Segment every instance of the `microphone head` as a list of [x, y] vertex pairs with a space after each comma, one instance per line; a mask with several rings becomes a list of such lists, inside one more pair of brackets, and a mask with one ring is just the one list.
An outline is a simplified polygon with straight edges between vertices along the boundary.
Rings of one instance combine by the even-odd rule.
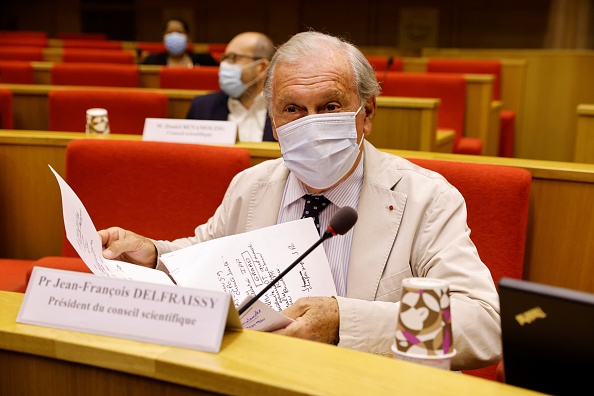
[[328, 227], [328, 231], [333, 235], [342, 235], [348, 232], [354, 225], [358, 219], [358, 215], [355, 209], [351, 207], [346, 206], [339, 209], [336, 213], [330, 220]]

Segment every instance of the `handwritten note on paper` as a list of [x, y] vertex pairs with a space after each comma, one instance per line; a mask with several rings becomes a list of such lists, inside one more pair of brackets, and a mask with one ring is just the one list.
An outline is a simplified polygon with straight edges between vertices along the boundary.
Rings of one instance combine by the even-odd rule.
[[89, 215], [81, 201], [71, 188], [50, 165], [51, 170], [57, 179], [61, 190], [64, 222], [67, 238], [85, 263], [95, 275], [124, 279], [130, 279], [163, 284], [174, 284], [164, 272], [124, 262], [104, 259], [102, 255], [102, 244], [96, 229]]
[[[215, 239], [162, 255], [161, 259], [178, 285], [209, 290], [223, 290], [231, 295], [237, 307], [249, 295], [255, 295], [319, 239], [319, 235], [311, 218], [306, 218], [231, 236]], [[332, 296], [337, 294], [323, 246], [320, 245], [263, 296], [262, 301], [276, 311], [281, 311], [294, 303], [298, 298], [312, 296]]]
[[[273, 331], [284, 328], [294, 321], [281, 313], [274, 310], [263, 302], [259, 300], [251, 305], [240, 317], [240, 320], [243, 328], [252, 330], [263, 331]], [[238, 309], [251, 300], [255, 296], [249, 296], [237, 307]]]

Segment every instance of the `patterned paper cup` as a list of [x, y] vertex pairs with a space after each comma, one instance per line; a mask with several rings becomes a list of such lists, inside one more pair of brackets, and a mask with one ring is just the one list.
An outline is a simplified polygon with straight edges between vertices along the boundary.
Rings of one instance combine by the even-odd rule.
[[109, 120], [108, 119], [107, 110], [102, 108], [91, 108], [86, 111], [86, 134], [109, 134], [110, 132]]
[[[437, 279], [416, 277], [403, 279], [403, 291], [397, 325], [393, 350], [395, 357], [408, 361], [420, 360], [425, 364], [449, 369], [449, 360], [456, 354], [453, 345], [449, 291], [449, 285], [447, 281]], [[439, 362], [444, 359], [447, 363]]]

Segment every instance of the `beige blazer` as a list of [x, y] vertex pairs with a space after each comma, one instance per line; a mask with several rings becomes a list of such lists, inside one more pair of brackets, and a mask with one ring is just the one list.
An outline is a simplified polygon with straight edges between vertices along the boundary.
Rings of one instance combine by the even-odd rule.
[[[349, 268], [346, 298], [338, 297], [340, 316], [340, 346], [363, 351], [390, 356], [398, 313], [402, 279], [413, 276], [431, 277], [450, 280], [452, 320], [454, 343], [457, 353], [452, 362], [452, 369], [456, 370], [480, 367], [501, 360], [500, 325], [498, 295], [489, 271], [479, 258], [466, 223], [466, 207], [462, 195], [439, 174], [419, 167], [402, 158], [381, 152], [365, 141], [364, 178], [358, 209], [358, 221], [355, 226]], [[276, 224], [288, 173], [282, 159], [263, 162], [240, 173], [232, 181], [220, 206], [209, 220], [195, 229], [195, 236], [171, 241], [154, 241], [160, 254], [207, 240], [248, 231]]]

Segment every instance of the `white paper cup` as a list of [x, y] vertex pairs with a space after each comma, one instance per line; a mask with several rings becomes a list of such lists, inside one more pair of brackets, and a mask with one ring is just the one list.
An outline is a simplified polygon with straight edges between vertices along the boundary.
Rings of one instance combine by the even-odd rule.
[[102, 108], [91, 108], [86, 111], [86, 134], [99, 134], [104, 135], [110, 133], [110, 127], [107, 112], [107, 110]]
[[430, 367], [446, 370], [451, 370], [451, 360], [456, 354], [456, 350], [446, 355], [431, 355], [433, 356], [425, 355], [415, 355], [402, 352], [397, 349], [395, 344], [393, 344], [391, 350], [392, 348], [393, 355], [396, 359], [410, 362], [424, 365]]

